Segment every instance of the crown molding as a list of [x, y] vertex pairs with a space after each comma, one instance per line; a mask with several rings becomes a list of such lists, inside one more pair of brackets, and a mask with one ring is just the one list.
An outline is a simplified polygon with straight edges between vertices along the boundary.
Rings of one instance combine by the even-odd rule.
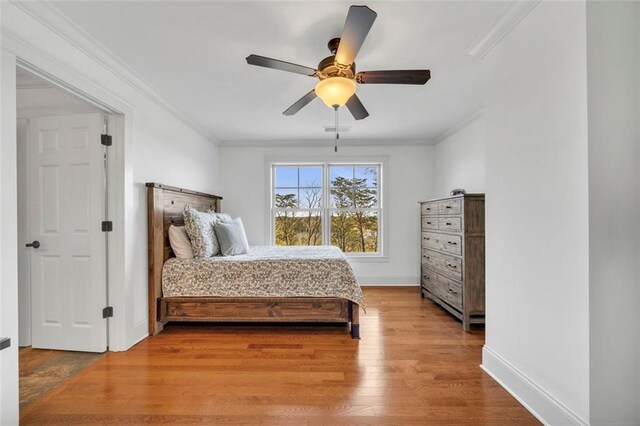
[[436, 137], [430, 142], [434, 145], [437, 145], [464, 128], [484, 115], [484, 109], [482, 108], [469, 116], [459, 121]]
[[487, 32], [477, 38], [467, 51], [467, 55], [482, 58], [485, 56], [496, 46], [542, 1], [540, 0], [514, 0], [507, 6], [500, 17]]
[[175, 107], [163, 97], [157, 89], [148, 83], [135, 71], [120, 58], [74, 22], [48, 1], [42, 0], [25, 2], [16, 0], [10, 0], [12, 4], [30, 16], [109, 71], [115, 76], [175, 117], [209, 141], [217, 145], [219, 141], [211, 132], [192, 119], [185, 113]]
[[[263, 147], [267, 148], [284, 147], [334, 147], [334, 138], [328, 138], [326, 139], [313, 139], [275, 140], [223, 140], [218, 143], [222, 147]], [[435, 144], [429, 139], [408, 139], [404, 140], [390, 139], [350, 139], [346, 138], [340, 138], [337, 148], [355, 146], [413, 146], [422, 145], [429, 146]]]

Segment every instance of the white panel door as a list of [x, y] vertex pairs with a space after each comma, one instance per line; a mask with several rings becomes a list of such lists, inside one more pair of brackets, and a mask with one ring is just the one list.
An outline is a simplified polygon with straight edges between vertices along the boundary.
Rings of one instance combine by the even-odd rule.
[[31, 120], [29, 136], [29, 190], [30, 240], [24, 243], [31, 243], [32, 329], [32, 347], [37, 348], [100, 352], [107, 349], [107, 322], [102, 317], [102, 310], [106, 305], [105, 235], [101, 230], [101, 222], [104, 218], [104, 148], [99, 141], [105, 118], [100, 114], [35, 118]]

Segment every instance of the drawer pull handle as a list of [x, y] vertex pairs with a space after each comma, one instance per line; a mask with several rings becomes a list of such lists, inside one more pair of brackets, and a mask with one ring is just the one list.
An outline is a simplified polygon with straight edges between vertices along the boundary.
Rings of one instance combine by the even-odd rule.
[[453, 208], [452, 207], [448, 205], [444, 208], [449, 209]]
[[446, 225], [452, 225], [452, 223], [450, 222], [446, 222]]
[[430, 257], [426, 255], [422, 256], [427, 259], [430, 259]]
[[455, 268], [453, 269], [457, 268], [457, 266], [449, 263], [446, 265], [451, 268]]
[[431, 208], [430, 207], [426, 207], [426, 210], [431, 210]]
[[455, 242], [449, 241], [446, 243], [453, 245], [457, 245], [457, 243]]
[[433, 222], [428, 222], [426, 223], [430, 225], [432, 223]]

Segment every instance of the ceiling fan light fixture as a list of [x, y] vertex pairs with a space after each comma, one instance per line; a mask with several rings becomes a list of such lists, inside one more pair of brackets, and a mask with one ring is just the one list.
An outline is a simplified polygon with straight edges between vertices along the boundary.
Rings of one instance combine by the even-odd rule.
[[343, 106], [356, 92], [356, 82], [352, 79], [341, 77], [329, 77], [317, 83], [315, 90], [316, 95], [330, 108], [335, 108]]

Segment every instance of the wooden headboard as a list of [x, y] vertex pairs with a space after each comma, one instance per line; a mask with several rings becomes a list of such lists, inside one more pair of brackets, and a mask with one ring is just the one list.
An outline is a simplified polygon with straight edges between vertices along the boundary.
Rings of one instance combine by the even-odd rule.
[[220, 213], [220, 202], [223, 197], [151, 182], [146, 184], [147, 190], [148, 230], [148, 252], [149, 274], [148, 278], [149, 294], [149, 319], [150, 335], [154, 334], [153, 324], [158, 318], [157, 312], [158, 298], [162, 297], [161, 275], [164, 262], [174, 256], [169, 243], [168, 230], [171, 225], [179, 226], [184, 224], [182, 211], [185, 205], [190, 205], [198, 210], [204, 211], [212, 209]]

